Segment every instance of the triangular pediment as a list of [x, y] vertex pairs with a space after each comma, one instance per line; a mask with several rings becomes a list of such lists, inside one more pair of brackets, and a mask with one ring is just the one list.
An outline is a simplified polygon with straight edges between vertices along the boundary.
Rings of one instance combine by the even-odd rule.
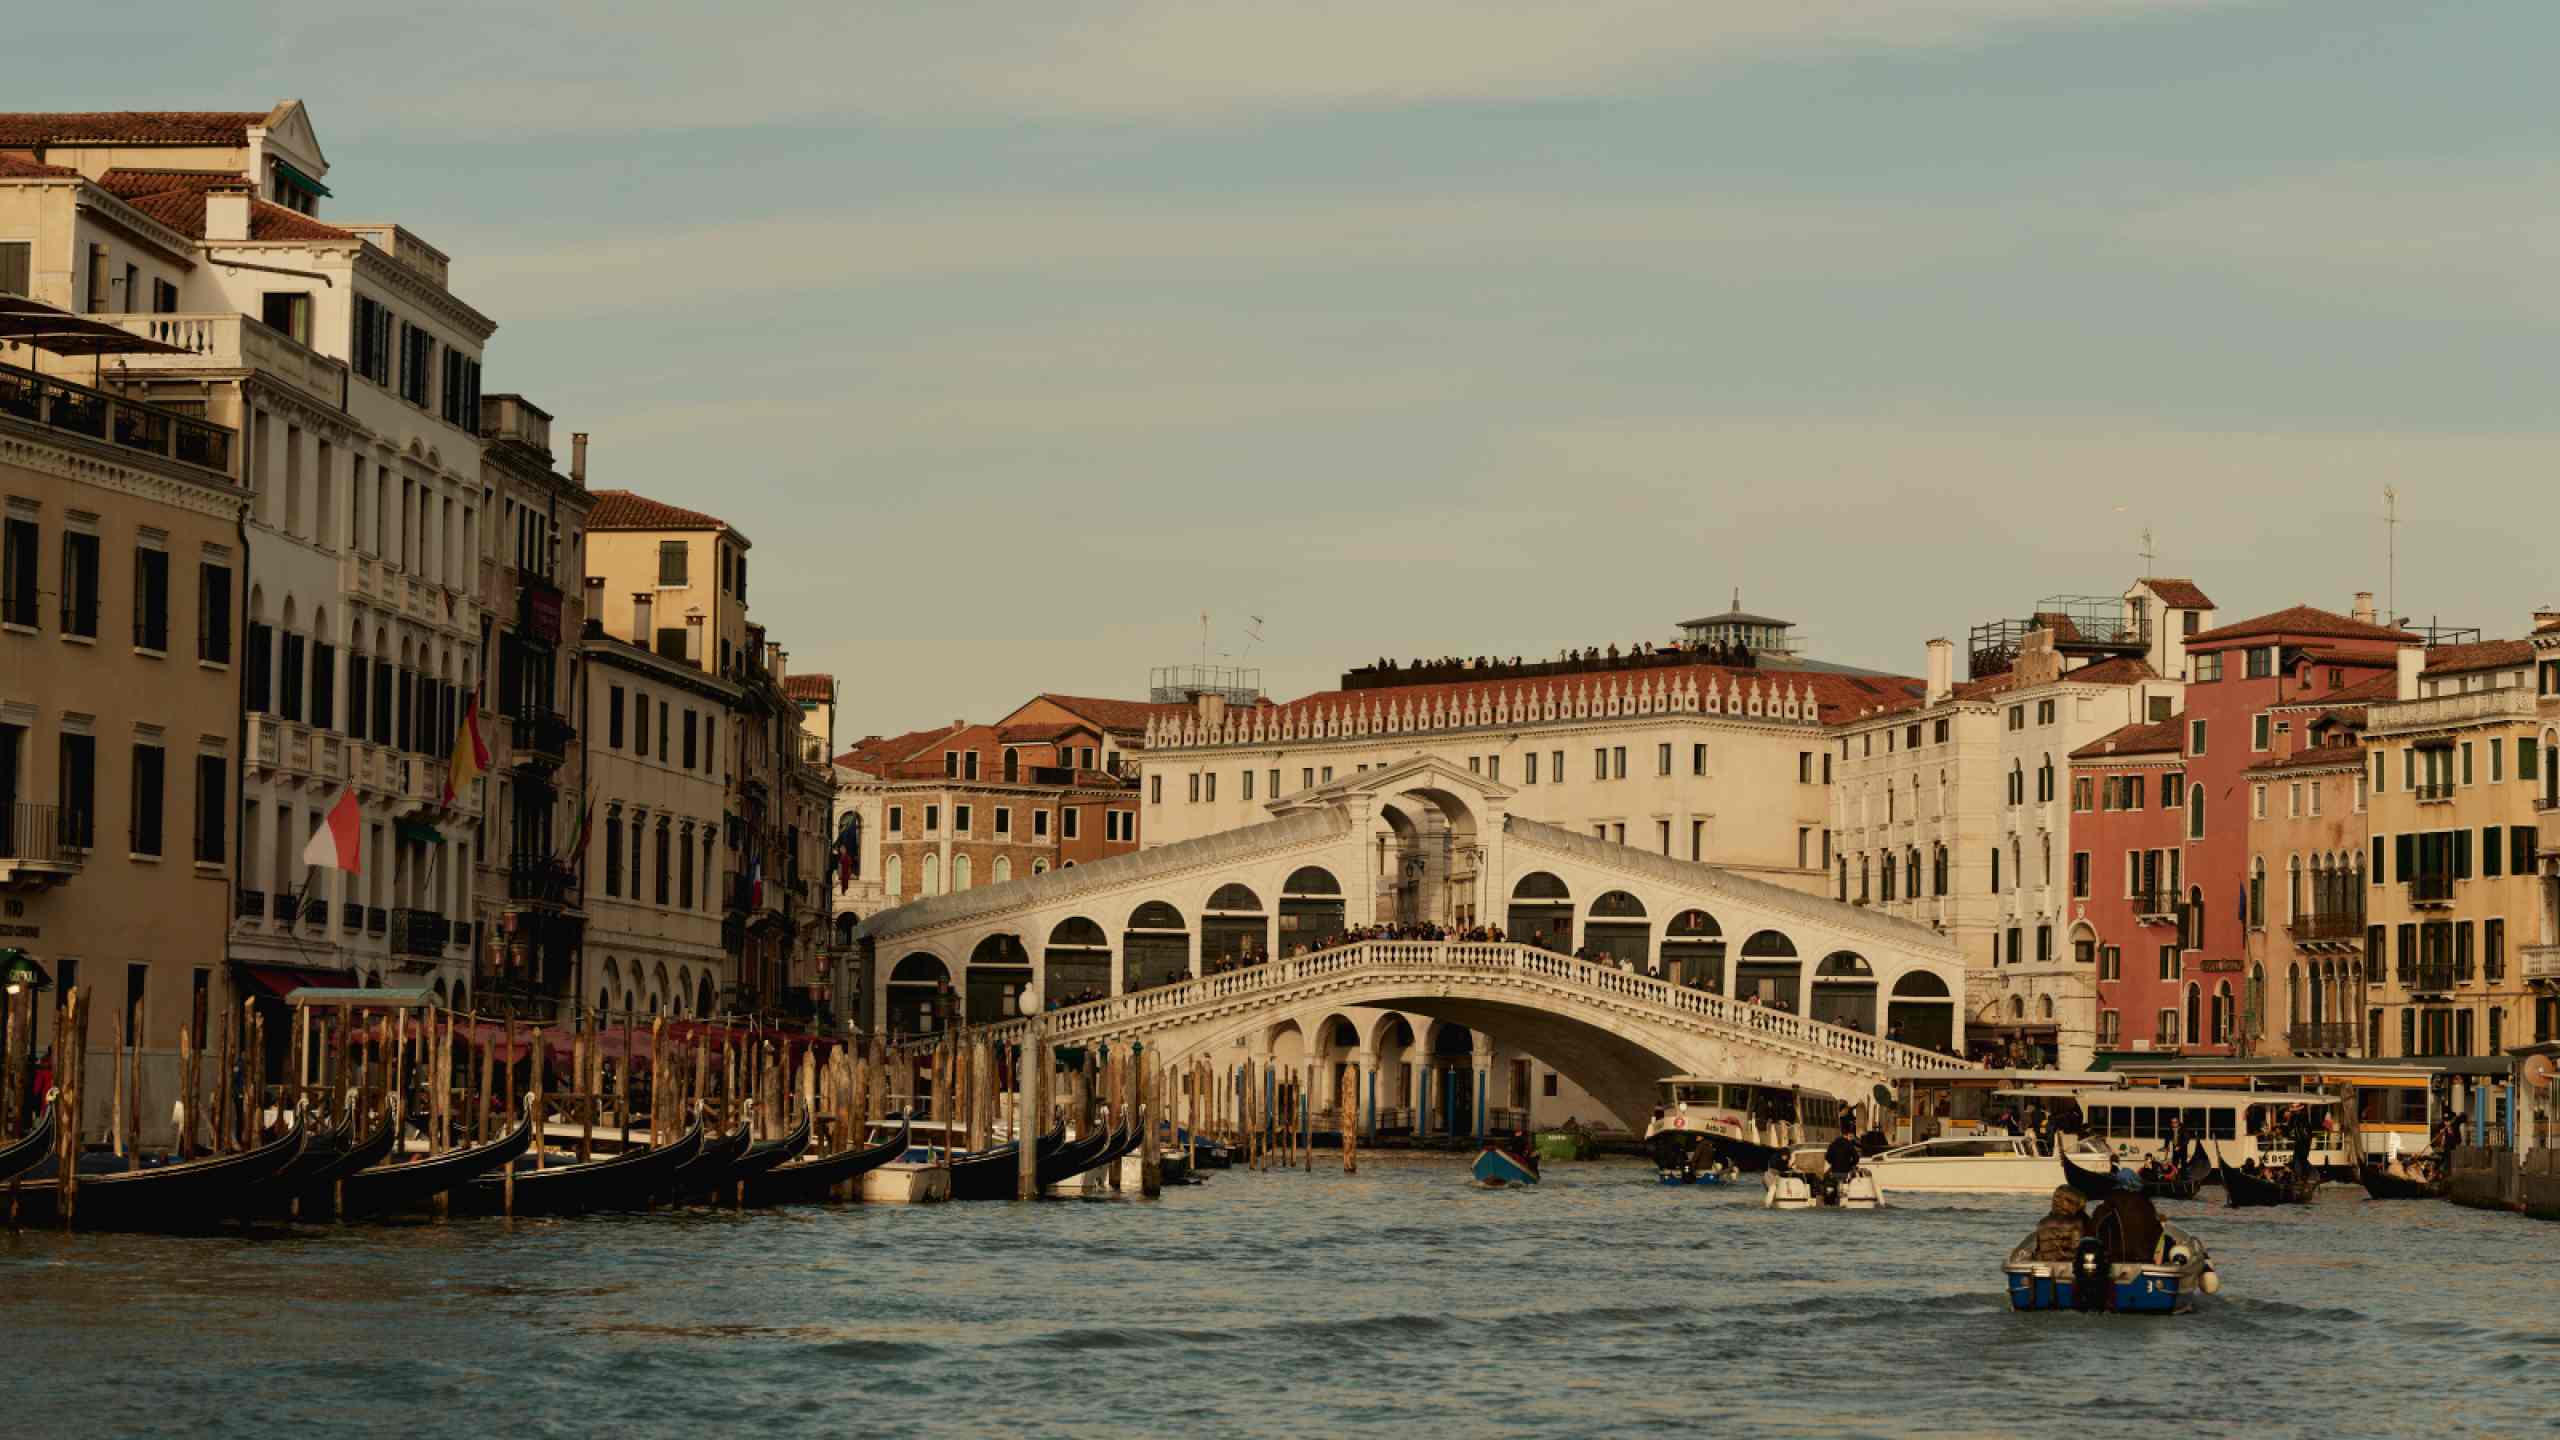
[[[319, 143], [304, 101], [293, 99], [280, 102], [268, 115], [264, 124], [270, 144], [296, 155], [306, 157], [325, 170], [328, 162]], [[323, 178], [315, 174], [312, 179]]]
[[1388, 797], [1419, 791], [1441, 790], [1474, 801], [1509, 799], [1514, 789], [1434, 755], [1419, 755], [1395, 764], [1349, 775], [1271, 802], [1267, 807], [1274, 814], [1338, 804], [1352, 796]]

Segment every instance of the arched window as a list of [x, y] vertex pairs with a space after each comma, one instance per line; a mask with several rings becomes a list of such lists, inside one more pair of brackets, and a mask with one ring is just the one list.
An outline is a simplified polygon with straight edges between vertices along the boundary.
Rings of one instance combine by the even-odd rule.
[[1888, 851], [1882, 858], [1880, 896], [1881, 900], [1890, 904], [1896, 900], [1897, 863], [1895, 857]]
[[2289, 923], [2304, 918], [2304, 900], [2303, 867], [2300, 855], [2293, 855], [2288, 860], [2288, 901], [2287, 918]]
[[2202, 1040], [2204, 1032], [2201, 1023], [2203, 1019], [2201, 988], [2191, 981], [2186, 990], [2185, 1022], [2188, 1035], [2194, 1040]]
[[883, 867], [883, 877], [884, 891], [894, 904], [903, 894], [903, 864], [901, 855], [892, 854], [885, 859]]
[[953, 893], [957, 893], [969, 889], [973, 880], [973, 858], [965, 852], [954, 856], [951, 869]]
[[2049, 802], [2055, 798], [2055, 772], [2052, 758], [2049, 753], [2044, 755], [2038, 773], [2038, 801]]
[[2247, 922], [2251, 928], [2264, 928], [2264, 894], [2266, 869], [2264, 857], [2253, 857], [2249, 880], [2247, 900]]
[[1000, 855], [994, 859], [991, 869], [991, 878], [994, 883], [1005, 883], [1012, 878], [1010, 857]]
[[1943, 895], [1949, 893], [1949, 877], [1950, 853], [1947, 846], [1941, 843], [1934, 846], [1932, 870], [1932, 894]]
[[920, 895], [931, 896], [941, 893], [939, 855], [927, 852], [922, 858], [920, 866]]
[[1009, 747], [1003, 752], [1002, 763], [1002, 777], [1005, 783], [1017, 783], [1019, 779], [1020, 763], [1019, 751]]
[[2206, 811], [2204, 786], [2192, 785], [2187, 790], [2188, 812], [2188, 839], [2199, 840], [2204, 838]]
[[2299, 1026], [2303, 1021], [2302, 975], [2299, 963], [2287, 967], [2287, 1010], [2289, 1026]]
[[1047, 873], [1049, 866], [1046, 857], [1035, 857], [1032, 862], [1031, 873], [1036, 876]]
[[1914, 899], [1923, 898], [1921, 861], [1920, 854], [1916, 847], [1910, 847], [1906, 853], [1906, 873], [1910, 897]]
[[2024, 775], [2022, 762], [2013, 761], [2012, 768], [2008, 781], [2008, 804], [2013, 808], [2024, 804]]

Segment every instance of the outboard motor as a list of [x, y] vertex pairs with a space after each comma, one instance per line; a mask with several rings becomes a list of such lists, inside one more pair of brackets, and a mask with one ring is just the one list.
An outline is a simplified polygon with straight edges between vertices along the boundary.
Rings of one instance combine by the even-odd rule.
[[2072, 1259], [2073, 1309], [2085, 1311], [2111, 1310], [2113, 1301], [2113, 1283], [2112, 1266], [2105, 1241], [2095, 1234], [2080, 1240]]
[[1835, 1173], [1825, 1173], [1820, 1179], [1818, 1192], [1819, 1202], [1826, 1207], [1836, 1207], [1842, 1204], [1842, 1177]]

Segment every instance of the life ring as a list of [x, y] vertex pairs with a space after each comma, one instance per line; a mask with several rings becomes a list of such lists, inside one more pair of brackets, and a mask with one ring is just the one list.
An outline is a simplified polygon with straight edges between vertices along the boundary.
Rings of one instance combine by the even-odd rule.
[[1686, 1116], [1675, 1116], [1672, 1124], [1674, 1129], [1685, 1129], [1687, 1124]]

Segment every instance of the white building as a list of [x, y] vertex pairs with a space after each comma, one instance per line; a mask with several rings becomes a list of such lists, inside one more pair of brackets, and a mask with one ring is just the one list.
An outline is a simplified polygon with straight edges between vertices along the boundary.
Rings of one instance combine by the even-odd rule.
[[1979, 1039], [2016, 1039], [2068, 1069], [2087, 1063], [2095, 1049], [2098, 1012], [2095, 957], [2076, 942], [2091, 878], [2072, 873], [2070, 752], [2128, 723], [2164, 720], [2179, 707], [2184, 683], [2162, 673], [2162, 664], [2184, 665], [2182, 637], [2213, 624], [2210, 602], [2188, 581], [2148, 580], [2097, 606], [2044, 603], [2027, 619], [1975, 627], [1971, 679], [1956, 682], [1952, 641], [1929, 642], [1926, 694], [1915, 702], [1877, 708], [1833, 726], [1839, 779], [1831, 799], [1838, 852], [1832, 882], [1835, 897], [1930, 925], [1953, 937], [1968, 961], [1968, 1033]]
[[[396, 224], [321, 222], [329, 166], [301, 103], [287, 100], [265, 113], [11, 116], [13, 139], [40, 161], [79, 172], [60, 184], [82, 227], [71, 246], [43, 245], [35, 263], [87, 298], [87, 309], [184, 350], [104, 366], [107, 381], [239, 427], [254, 501], [247, 519], [246, 756], [233, 956], [289, 980], [291, 967], [357, 971], [452, 990], [470, 983], [472, 884], [486, 785], [476, 781], [445, 804], [445, 759], [479, 666], [479, 372], [493, 322], [448, 290], [445, 256]], [[300, 853], [320, 817], [349, 786], [362, 801], [363, 876], [306, 873]]]

